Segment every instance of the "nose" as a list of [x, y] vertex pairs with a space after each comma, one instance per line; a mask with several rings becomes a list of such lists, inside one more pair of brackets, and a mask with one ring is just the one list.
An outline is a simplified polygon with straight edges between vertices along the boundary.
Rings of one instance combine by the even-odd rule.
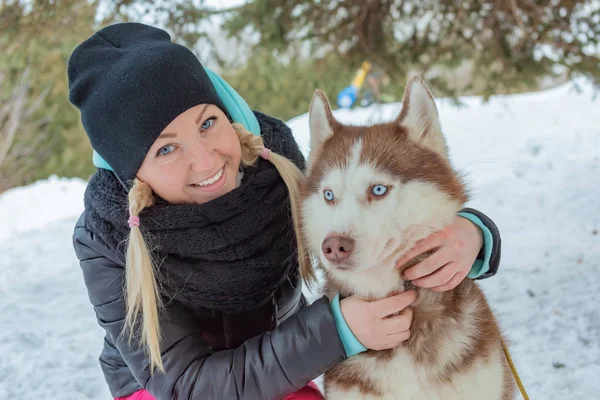
[[339, 263], [344, 261], [348, 259], [352, 252], [355, 246], [355, 241], [352, 239], [344, 236], [337, 235], [331, 236], [325, 239], [322, 244], [322, 249], [323, 253], [328, 260], [333, 263]]
[[190, 165], [191, 169], [197, 172], [212, 171], [215, 166], [215, 157], [213, 152], [203, 143], [195, 143], [190, 149], [188, 153], [188, 158]]

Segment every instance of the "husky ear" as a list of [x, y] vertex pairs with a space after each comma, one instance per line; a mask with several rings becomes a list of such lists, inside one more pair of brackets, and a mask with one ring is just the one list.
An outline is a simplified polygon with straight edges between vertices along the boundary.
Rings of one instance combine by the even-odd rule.
[[442, 133], [437, 110], [433, 97], [423, 81], [418, 77], [414, 77], [409, 80], [407, 84], [402, 102], [402, 109], [396, 121], [407, 128], [410, 139], [426, 147], [447, 158], [448, 154], [445, 139]]
[[333, 135], [333, 125], [335, 122], [330, 106], [329, 102], [325, 94], [321, 90], [316, 90], [313, 96], [310, 107], [309, 114], [310, 140], [310, 152], [312, 154], [322, 146], [325, 141]]

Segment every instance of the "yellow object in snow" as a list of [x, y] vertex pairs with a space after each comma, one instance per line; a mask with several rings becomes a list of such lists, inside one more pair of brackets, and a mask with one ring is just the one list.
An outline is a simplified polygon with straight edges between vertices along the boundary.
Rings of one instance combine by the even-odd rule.
[[362, 63], [361, 67], [357, 72], [353, 81], [352, 84], [356, 89], [360, 88], [363, 84], [367, 75], [372, 68], [371, 64], [367, 61], [366, 61]]

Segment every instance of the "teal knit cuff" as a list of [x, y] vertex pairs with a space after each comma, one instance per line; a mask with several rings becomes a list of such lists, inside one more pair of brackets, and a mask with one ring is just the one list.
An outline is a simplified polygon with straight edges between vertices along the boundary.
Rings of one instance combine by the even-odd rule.
[[466, 212], [459, 212], [458, 215], [467, 219], [479, 227], [483, 234], [484, 238], [483, 244], [484, 252], [484, 260], [476, 259], [468, 275], [467, 276], [472, 279], [476, 279], [486, 273], [490, 268], [489, 262], [491, 258], [493, 245], [493, 237], [491, 232], [476, 215]]
[[367, 351], [367, 348], [359, 342], [347, 324], [342, 314], [340, 306], [340, 296], [338, 293], [331, 302], [331, 308], [339, 335], [345, 350], [348, 357]]

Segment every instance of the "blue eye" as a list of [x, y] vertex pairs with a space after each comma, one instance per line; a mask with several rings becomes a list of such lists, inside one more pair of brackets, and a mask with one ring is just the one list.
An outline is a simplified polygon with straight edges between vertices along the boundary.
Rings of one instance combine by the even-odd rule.
[[202, 130], [206, 130], [213, 126], [216, 119], [216, 117], [212, 117], [206, 120], [201, 124], [201, 128]]
[[334, 200], [334, 195], [332, 191], [330, 190], [325, 190], [324, 192], [324, 196], [325, 200], [330, 202]]
[[387, 193], [388, 189], [388, 187], [384, 185], [376, 185], [372, 187], [371, 192], [374, 196], [379, 196], [377, 197], [383, 196]]
[[168, 145], [163, 147], [157, 152], [157, 156], [160, 155], [166, 155], [172, 152], [174, 148], [174, 146], [172, 145]]

